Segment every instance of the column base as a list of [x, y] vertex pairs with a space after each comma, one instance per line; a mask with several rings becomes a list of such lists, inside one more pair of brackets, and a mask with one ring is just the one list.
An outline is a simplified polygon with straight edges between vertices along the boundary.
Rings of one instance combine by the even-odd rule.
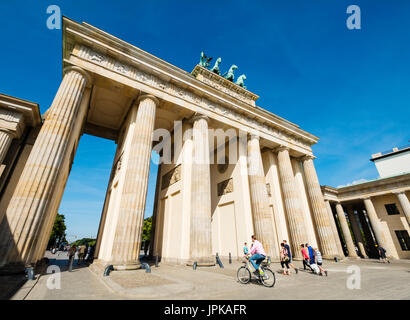
[[108, 264], [112, 264], [115, 271], [123, 271], [132, 270], [136, 270], [141, 268], [141, 263], [139, 262], [132, 262], [122, 263], [116, 262], [112, 262]]
[[196, 261], [197, 265], [198, 266], [215, 266], [216, 264], [216, 258], [214, 257], [202, 257], [200, 258], [193, 258], [189, 259], [186, 265], [189, 266], [193, 266]]
[[338, 258], [340, 260], [344, 259], [345, 257], [346, 256], [341, 257], [340, 255], [336, 254], [334, 255], [322, 255], [322, 258], [328, 260], [335, 260], [333, 259]]

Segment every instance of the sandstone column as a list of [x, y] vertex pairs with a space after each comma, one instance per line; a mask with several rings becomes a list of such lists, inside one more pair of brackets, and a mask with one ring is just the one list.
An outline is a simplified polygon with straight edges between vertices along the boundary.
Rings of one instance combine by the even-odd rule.
[[11, 134], [7, 132], [3, 131], [0, 131], [0, 164], [2, 164], [5, 157], [11, 144], [13, 138]]
[[252, 209], [254, 229], [256, 238], [262, 243], [268, 256], [275, 260], [279, 258], [279, 251], [277, 243], [274, 225], [273, 214], [269, 206], [268, 194], [267, 194], [265, 177], [262, 160], [259, 140], [259, 136], [251, 134], [248, 144], [249, 177], [249, 182], [251, 205]]
[[405, 215], [407, 219], [407, 221], [410, 227], [410, 203], [406, 195], [405, 191], [400, 191], [402, 192], [397, 192], [396, 195], [399, 201]]
[[70, 67], [65, 70], [64, 77], [33, 147], [11, 199], [5, 216], [0, 226], [0, 266], [7, 264], [23, 264], [33, 263], [33, 255], [35, 251], [35, 245], [39, 240], [46, 227], [55, 216], [49, 212], [53, 203], [61, 200], [62, 193], [58, 186], [64, 187], [65, 183], [60, 182], [68, 177], [62, 175], [61, 168], [65, 166], [73, 151], [75, 141], [80, 136], [73, 138], [73, 128], [78, 121], [85, 121], [77, 118], [81, 108], [86, 108], [87, 104], [82, 103], [84, 90], [91, 81], [90, 76], [83, 70], [77, 67]]
[[300, 244], [308, 242], [307, 237], [306, 228], [299, 196], [292, 169], [289, 153], [289, 148], [281, 146], [283, 147], [278, 148], [278, 161], [279, 173], [285, 206], [289, 228], [290, 240], [293, 249], [291, 254], [298, 259], [302, 259], [301, 253], [299, 249]]
[[344, 258], [344, 253], [339, 236], [335, 220], [333, 214], [331, 206], [329, 200], [325, 200], [325, 204], [328, 214], [331, 226], [335, 240], [336, 245], [337, 243], [338, 255], [342, 258]]
[[350, 231], [345, 215], [345, 213], [341, 204], [337, 202], [336, 206], [337, 214], [342, 230], [343, 234], [346, 244], [348, 252], [348, 256], [357, 258], [358, 257], [356, 252], [355, 247]]
[[12, 140], [15, 138], [20, 138], [22, 134], [24, 129], [23, 116], [21, 113], [10, 110], [5, 109], [0, 107], [0, 164], [2, 164], [11, 144]]
[[208, 121], [208, 117], [198, 114], [193, 117], [193, 154], [192, 175], [191, 198], [190, 248], [190, 258], [187, 265], [192, 265], [195, 261], [200, 266], [205, 266], [214, 265], [215, 261], [212, 255], [211, 220], [211, 185], [209, 144]]
[[324, 258], [332, 258], [338, 254], [337, 247], [330, 220], [327, 212], [317, 175], [313, 162], [313, 156], [307, 156], [303, 158], [303, 165], [306, 183], [307, 191], [310, 201], [313, 216], [319, 240], [321, 250]]
[[125, 170], [125, 179], [122, 191], [117, 224], [114, 239], [112, 253], [112, 264], [116, 270], [127, 270], [138, 269], [140, 266], [139, 258], [141, 245], [141, 238], [148, 185], [149, 173], [152, 145], [152, 138], [155, 121], [156, 108], [158, 104], [158, 100], [154, 96], [148, 95], [142, 95], [132, 107], [129, 116], [128, 129], [127, 136], [128, 144], [124, 161]]
[[368, 258], [364, 245], [364, 241], [362, 235], [362, 234], [352, 207], [348, 207], [347, 211], [350, 223], [356, 242], [356, 243], [361, 254], [364, 258]]
[[364, 200], [364, 202], [366, 210], [368, 216], [377, 241], [380, 246], [384, 247], [387, 252], [387, 255], [392, 255], [393, 251], [389, 244], [387, 240], [387, 238], [383, 230], [378, 217], [372, 201], [370, 197], [362, 199]]

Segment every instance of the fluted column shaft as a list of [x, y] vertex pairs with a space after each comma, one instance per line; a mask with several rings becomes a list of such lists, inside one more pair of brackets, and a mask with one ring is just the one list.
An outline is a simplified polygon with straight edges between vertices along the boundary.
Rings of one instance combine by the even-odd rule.
[[362, 256], [366, 258], [367, 258], [367, 256], [366, 251], [364, 246], [364, 242], [361, 231], [356, 218], [354, 212], [353, 208], [348, 208], [347, 212], [355, 239], [359, 250]]
[[23, 117], [22, 113], [9, 109], [13, 109], [13, 105], [8, 108], [0, 107], [0, 164], [2, 164], [8, 151], [12, 141], [15, 138], [19, 139], [24, 131], [25, 126]]
[[293, 248], [293, 256], [298, 259], [302, 259], [301, 253], [299, 249], [300, 244], [307, 242], [307, 233], [300, 200], [298, 193], [298, 189], [296, 185], [293, 173], [288, 149], [284, 147], [278, 148], [278, 161], [279, 173], [284, 200], [287, 216], [291, 244]]
[[408, 223], [410, 227], [410, 203], [404, 191], [402, 192], [395, 193], [399, 201], [405, 215]]
[[10, 133], [4, 131], [0, 131], [0, 164], [2, 164], [7, 153], [11, 144], [13, 137]]
[[392, 252], [388, 243], [387, 240], [386, 236], [383, 230], [378, 217], [372, 201], [371, 198], [365, 198], [364, 201], [365, 206], [366, 210], [368, 216], [377, 241], [379, 245], [385, 248], [388, 254], [391, 254]]
[[199, 265], [214, 265], [215, 261], [212, 257], [211, 218], [211, 184], [210, 165], [208, 119], [206, 116], [198, 115], [193, 118], [193, 152], [192, 175], [191, 198], [191, 215], [190, 238], [190, 257], [188, 264], [192, 265], [195, 261]]
[[266, 188], [266, 184], [259, 141], [259, 137], [255, 135], [251, 135], [248, 144], [249, 177], [250, 196], [255, 236], [263, 245], [266, 252], [272, 259], [279, 259], [279, 251], [274, 226], [273, 213], [269, 206], [269, 200]]
[[141, 238], [146, 201], [152, 145], [152, 138], [155, 121], [156, 107], [159, 101], [151, 95], [144, 95], [139, 98], [137, 104], [133, 105], [129, 117], [127, 136], [128, 144], [124, 161], [125, 169], [124, 182], [121, 197], [118, 220], [116, 228], [112, 252], [112, 263], [116, 270], [120, 270], [135, 269], [140, 267], [139, 256], [141, 245]]
[[81, 103], [86, 85], [90, 82], [90, 78], [86, 72], [76, 67], [70, 67], [65, 73], [64, 77], [29, 156], [4, 217], [0, 226], [0, 266], [10, 263], [32, 263], [35, 243], [40, 239], [44, 228], [49, 224], [48, 220], [56, 217], [48, 214], [51, 204], [61, 200], [62, 193], [56, 187], [62, 178], [60, 174], [61, 168], [69, 158], [74, 143], [72, 137], [74, 124], [85, 119], [77, 119], [80, 107], [87, 107]]
[[315, 224], [323, 257], [327, 258], [331, 258], [338, 254], [337, 247], [334, 236], [329, 217], [327, 212], [317, 175], [314, 165], [312, 157], [305, 157], [303, 160], [303, 165], [308, 194], [312, 210], [313, 217]]
[[331, 226], [335, 240], [337, 247], [338, 251], [338, 255], [342, 258], [344, 257], [344, 253], [341, 244], [337, 228], [330, 203], [328, 200], [325, 200], [325, 204], [328, 214]]
[[348, 252], [348, 256], [357, 258], [357, 254], [355, 248], [355, 247], [350, 231], [345, 215], [344, 209], [340, 203], [336, 203], [336, 209], [338, 217], [342, 230], [343, 234], [346, 244]]

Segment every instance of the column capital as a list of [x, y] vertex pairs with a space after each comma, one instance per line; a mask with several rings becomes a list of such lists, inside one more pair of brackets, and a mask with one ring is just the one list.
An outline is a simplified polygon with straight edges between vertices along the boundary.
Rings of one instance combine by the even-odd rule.
[[81, 74], [85, 77], [86, 81], [86, 85], [87, 87], [91, 85], [93, 81], [92, 76], [88, 72], [81, 68], [76, 66], [69, 66], [63, 69], [63, 75], [64, 75], [71, 71], [75, 71]]
[[199, 113], [195, 113], [191, 118], [190, 121], [192, 123], [198, 120], [202, 119], [207, 121], [208, 123], [209, 121], [209, 117], [203, 114]]
[[289, 147], [284, 145], [281, 145], [275, 149], [273, 150], [277, 152], [278, 152], [287, 150], [288, 152], [290, 148]]
[[313, 160], [317, 158], [316, 157], [312, 155], [303, 155], [303, 156], [299, 158], [303, 161], [309, 160]]
[[142, 101], [146, 99], [150, 99], [151, 100], [155, 103], [156, 107], [160, 104], [159, 103], [158, 97], [157, 99], [154, 95], [148, 94], [143, 94], [139, 96], [135, 102], [137, 104], [138, 104]]
[[255, 139], [260, 140], [260, 136], [256, 133], [249, 133], [248, 140], [253, 140]]
[[366, 196], [359, 198], [364, 201], [367, 200], [371, 200], [371, 196]]
[[392, 194], [398, 195], [402, 194], [405, 194], [406, 192], [406, 190], [399, 190], [395, 191], [392, 191]]

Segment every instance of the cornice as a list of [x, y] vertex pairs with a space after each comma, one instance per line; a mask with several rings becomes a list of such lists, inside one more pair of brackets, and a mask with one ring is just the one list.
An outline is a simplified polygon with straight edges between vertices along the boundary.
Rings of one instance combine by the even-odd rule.
[[286, 135], [299, 139], [310, 146], [318, 141], [317, 137], [301, 129], [296, 125], [265, 110], [243, 102], [232, 97], [227, 97], [217, 90], [196, 79], [191, 74], [156, 57], [130, 44], [86, 23], [80, 24], [63, 16], [63, 58], [67, 57], [73, 48], [74, 43], [79, 43], [83, 44], [110, 56], [114, 57], [120, 61], [125, 61], [143, 68], [149, 69], [152, 74], [165, 78], [172, 79], [172, 82], [199, 92], [201, 94], [216, 100], [223, 105], [228, 105], [231, 109], [244, 114], [251, 119], [256, 119], [263, 125], [271, 126], [273, 128], [284, 131]]

